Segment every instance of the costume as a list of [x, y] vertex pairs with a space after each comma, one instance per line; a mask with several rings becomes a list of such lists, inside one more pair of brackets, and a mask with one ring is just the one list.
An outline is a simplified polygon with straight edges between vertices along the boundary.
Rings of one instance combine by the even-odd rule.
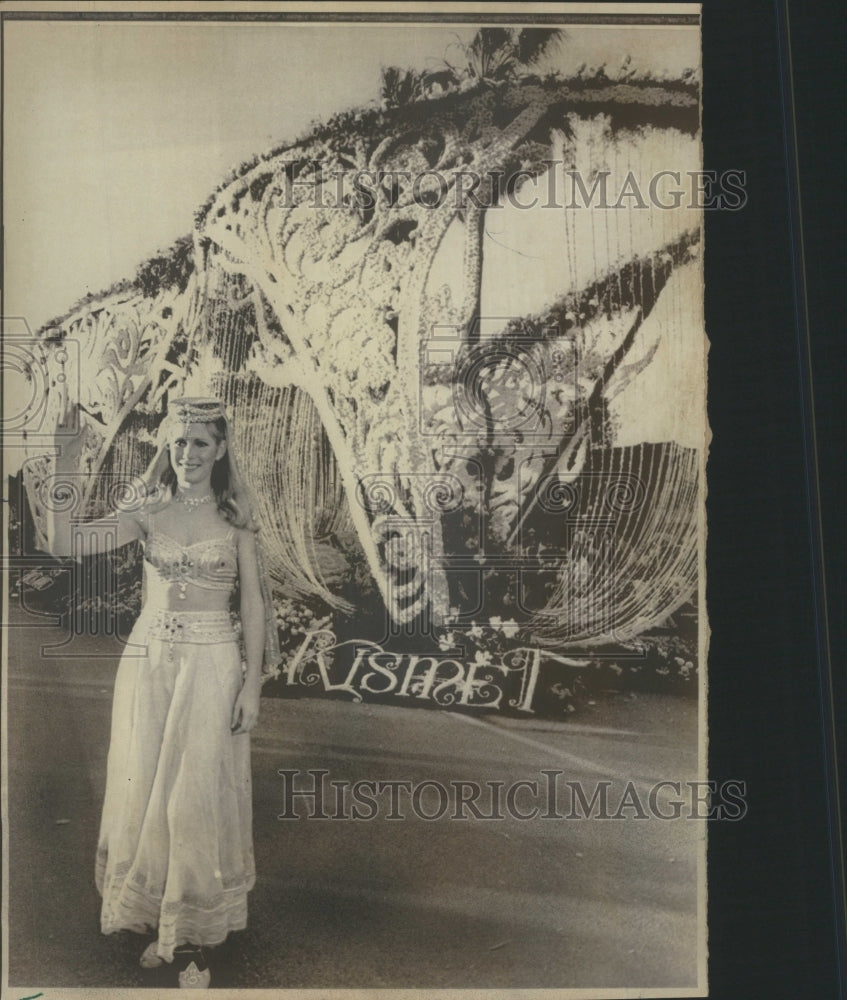
[[230, 931], [246, 927], [247, 893], [255, 885], [249, 733], [231, 733], [232, 710], [243, 680], [237, 622], [229, 611], [174, 611], [188, 586], [231, 594], [238, 580], [237, 538], [232, 526], [218, 536], [185, 546], [157, 528], [156, 514], [164, 505], [158, 500], [142, 517], [146, 601], [120, 662], [115, 685], [106, 790], [96, 860], [96, 884], [102, 896], [101, 931], [158, 929], [158, 956], [171, 962], [174, 948], [184, 943], [211, 946], [222, 943]]

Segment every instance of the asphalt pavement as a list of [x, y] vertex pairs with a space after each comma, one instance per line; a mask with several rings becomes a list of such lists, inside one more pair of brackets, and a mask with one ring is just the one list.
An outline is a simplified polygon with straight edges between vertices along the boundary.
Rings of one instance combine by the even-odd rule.
[[[602, 700], [566, 721], [526, 720], [316, 699], [263, 699], [259, 724], [253, 734], [254, 834], [258, 875], [246, 931], [232, 935], [213, 957], [213, 988], [631, 988], [680, 990], [697, 986], [698, 870], [705, 825], [687, 819], [661, 820], [673, 797], [663, 788], [641, 819], [638, 807], [620, 808], [627, 784], [643, 810], [657, 781], [694, 781], [698, 773], [696, 704], [672, 696], [616, 695]], [[105, 937], [99, 932], [99, 898], [93, 883], [94, 856], [105, 777], [111, 695], [119, 644], [104, 638], [78, 638], [62, 647], [60, 630], [18, 612], [10, 624], [8, 665], [9, 983], [20, 987], [165, 987], [170, 970], [145, 973], [136, 962], [145, 942], [128, 932]], [[566, 782], [578, 782], [588, 798], [606, 781], [611, 818], [566, 818], [579, 809]], [[324, 771], [323, 818], [311, 817], [315, 800], [286, 793], [316, 787], [315, 769]], [[478, 786], [481, 791], [472, 805], [459, 803]], [[371, 782], [404, 782], [379, 791]], [[546, 793], [555, 779], [557, 799]]]

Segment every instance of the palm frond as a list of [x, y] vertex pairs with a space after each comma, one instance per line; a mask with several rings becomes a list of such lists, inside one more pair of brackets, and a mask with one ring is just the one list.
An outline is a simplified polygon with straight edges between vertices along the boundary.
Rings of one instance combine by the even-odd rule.
[[515, 57], [515, 48], [511, 33], [505, 28], [483, 28], [478, 31], [465, 49], [468, 76], [479, 81], [491, 82], [506, 79], [514, 71]]
[[524, 65], [530, 65], [536, 62], [542, 55], [555, 51], [568, 37], [564, 29], [527, 28], [520, 31], [516, 45], [517, 60]]

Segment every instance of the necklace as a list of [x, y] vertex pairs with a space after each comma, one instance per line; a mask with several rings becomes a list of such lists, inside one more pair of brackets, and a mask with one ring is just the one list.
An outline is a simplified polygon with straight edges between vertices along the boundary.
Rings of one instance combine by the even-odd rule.
[[202, 505], [211, 503], [213, 499], [212, 493], [201, 497], [193, 497], [182, 494], [174, 494], [174, 501], [185, 506], [190, 512], [195, 510]]

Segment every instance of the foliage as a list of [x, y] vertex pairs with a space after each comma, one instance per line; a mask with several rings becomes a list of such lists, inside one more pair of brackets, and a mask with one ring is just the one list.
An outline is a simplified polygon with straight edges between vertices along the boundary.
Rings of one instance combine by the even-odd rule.
[[295, 648], [299, 646], [302, 636], [311, 631], [331, 626], [332, 616], [328, 615], [321, 616], [320, 612], [309, 606], [306, 602], [289, 597], [276, 595], [274, 599], [274, 606], [276, 621], [279, 631], [282, 646], [289, 645]]
[[380, 95], [386, 107], [396, 107], [408, 104], [425, 97], [424, 79], [422, 75], [413, 70], [403, 70], [396, 66], [388, 66], [382, 68], [381, 77]]
[[593, 659], [590, 674], [586, 679], [587, 688], [592, 691], [635, 690], [673, 693], [696, 696], [698, 691], [698, 656], [696, 638], [682, 634], [644, 635], [622, 647], [619, 657], [611, 654]]
[[561, 29], [527, 28], [519, 32], [515, 41], [516, 56], [519, 62], [527, 67], [536, 63], [542, 55], [548, 54], [562, 43], [566, 38], [565, 32]]
[[264, 693], [273, 697], [286, 694], [286, 687], [280, 678], [300, 648], [305, 634], [326, 629], [333, 630], [333, 619], [331, 613], [324, 613], [328, 610], [317, 602], [309, 603], [300, 599], [275, 593], [273, 600], [281, 654], [279, 662], [264, 686]]
[[566, 36], [561, 29], [530, 28], [521, 30], [499, 27], [480, 28], [467, 45], [457, 42], [462, 55], [461, 65], [455, 66], [445, 59], [445, 65], [452, 77], [453, 85], [460, 86], [464, 81], [487, 86], [493, 86], [515, 78], [539, 60], [544, 53], [560, 43]]
[[193, 235], [189, 234], [177, 240], [168, 250], [149, 259], [140, 266], [136, 274], [135, 283], [145, 297], [155, 297], [161, 290], [176, 287], [180, 293], [185, 291], [190, 277], [195, 268], [193, 256], [194, 255]]

